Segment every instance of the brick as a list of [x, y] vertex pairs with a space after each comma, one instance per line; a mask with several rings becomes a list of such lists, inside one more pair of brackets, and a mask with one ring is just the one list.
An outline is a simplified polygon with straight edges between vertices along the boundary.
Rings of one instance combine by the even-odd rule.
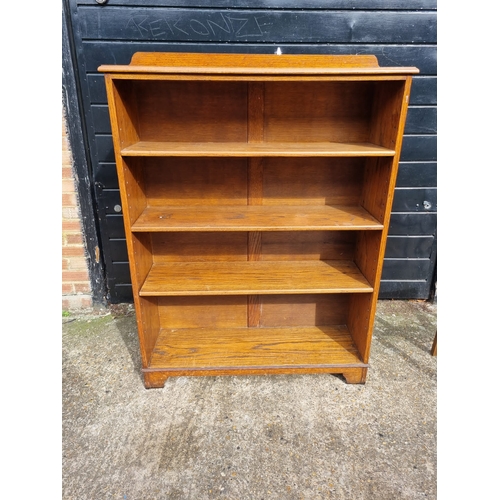
[[62, 163], [65, 165], [71, 165], [72, 163], [72, 157], [70, 151], [62, 151]]
[[67, 245], [83, 245], [83, 237], [80, 231], [77, 233], [68, 233], [64, 234], [64, 238], [66, 242]]
[[73, 168], [69, 166], [63, 166], [62, 171], [62, 180], [71, 180], [71, 183], [72, 181], [74, 186], [74, 181]]
[[65, 257], [80, 257], [84, 258], [85, 256], [85, 250], [83, 246], [78, 246], [74, 245], [76, 246], [64, 246], [62, 249], [62, 256]]
[[74, 271], [64, 270], [66, 271], [62, 271], [62, 282], [66, 283], [77, 282], [88, 282], [89, 278], [88, 271]]
[[63, 207], [62, 211], [62, 215], [63, 219], [73, 220], [78, 219], [76, 220], [80, 220], [80, 217], [79, 212], [76, 207]]
[[75, 271], [84, 270], [88, 270], [88, 267], [87, 262], [85, 258], [80, 258], [76, 257], [78, 258], [62, 259], [68, 261], [68, 265], [66, 269]]
[[90, 284], [88, 283], [76, 283], [72, 285], [76, 293], [90, 293], [91, 289], [90, 288]]
[[72, 311], [87, 310], [92, 307], [92, 298], [88, 295], [74, 295], [72, 296], [67, 296], [63, 297], [62, 302], [62, 310]]
[[67, 135], [66, 121], [63, 108], [62, 119], [62, 141], [61, 145], [62, 175], [62, 302], [63, 310], [74, 311], [84, 311], [93, 308], [85, 248], [83, 244], [82, 229], [76, 191], [71, 150]]
[[75, 185], [73, 180], [62, 180], [62, 193], [74, 193], [76, 192]]
[[81, 225], [79, 220], [63, 220], [62, 223], [62, 229], [64, 232], [69, 231], [76, 232], [80, 232], [81, 230]]
[[73, 193], [63, 193], [62, 196], [62, 206], [65, 207], [76, 207], [77, 205], [77, 199], [75, 194]]

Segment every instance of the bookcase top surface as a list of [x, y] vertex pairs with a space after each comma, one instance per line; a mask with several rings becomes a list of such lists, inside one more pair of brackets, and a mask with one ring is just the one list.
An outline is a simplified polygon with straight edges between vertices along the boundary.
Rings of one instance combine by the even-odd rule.
[[138, 52], [133, 55], [129, 65], [101, 65], [98, 70], [104, 73], [152, 74], [202, 74], [225, 75], [410, 75], [420, 73], [416, 67], [380, 67], [375, 55], [347, 55], [249, 54], [203, 53], [190, 53]]

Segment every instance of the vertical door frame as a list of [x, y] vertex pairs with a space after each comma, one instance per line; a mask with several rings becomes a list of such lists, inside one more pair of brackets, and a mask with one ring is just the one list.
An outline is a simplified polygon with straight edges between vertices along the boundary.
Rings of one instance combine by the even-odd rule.
[[75, 51], [70, 18], [68, 0], [63, 0], [62, 5], [62, 97], [66, 115], [68, 138], [72, 155], [76, 189], [80, 208], [83, 239], [86, 251], [92, 297], [94, 306], [107, 306], [107, 291], [102, 253], [102, 245], [100, 241], [95, 196], [93, 189], [88, 143], [82, 110], [81, 95], [78, 82]]

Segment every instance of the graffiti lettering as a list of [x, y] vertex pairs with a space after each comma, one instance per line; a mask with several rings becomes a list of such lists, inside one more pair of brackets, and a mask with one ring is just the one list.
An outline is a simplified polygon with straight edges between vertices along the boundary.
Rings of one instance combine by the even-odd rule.
[[137, 36], [144, 39], [166, 39], [179, 38], [200, 39], [223, 40], [264, 37], [272, 23], [266, 22], [263, 16], [241, 15], [235, 16], [223, 13], [208, 15], [200, 15], [195, 18], [190, 16], [170, 18], [162, 18], [150, 16], [133, 16], [127, 21], [126, 29], [131, 31]]

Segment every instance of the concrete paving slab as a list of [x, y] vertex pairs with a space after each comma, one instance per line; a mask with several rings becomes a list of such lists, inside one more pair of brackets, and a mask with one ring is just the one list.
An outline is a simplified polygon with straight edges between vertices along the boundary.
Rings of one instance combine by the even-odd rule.
[[347, 500], [436, 499], [436, 405], [437, 359], [429, 354], [436, 329], [437, 304], [419, 301], [379, 301], [368, 377], [366, 385], [347, 385], [339, 375], [209, 377], [181, 377], [168, 379], [163, 389], [145, 389], [142, 382], [134, 313], [126, 307], [107, 315], [63, 318], [63, 500], [245, 499], [332, 499]]

